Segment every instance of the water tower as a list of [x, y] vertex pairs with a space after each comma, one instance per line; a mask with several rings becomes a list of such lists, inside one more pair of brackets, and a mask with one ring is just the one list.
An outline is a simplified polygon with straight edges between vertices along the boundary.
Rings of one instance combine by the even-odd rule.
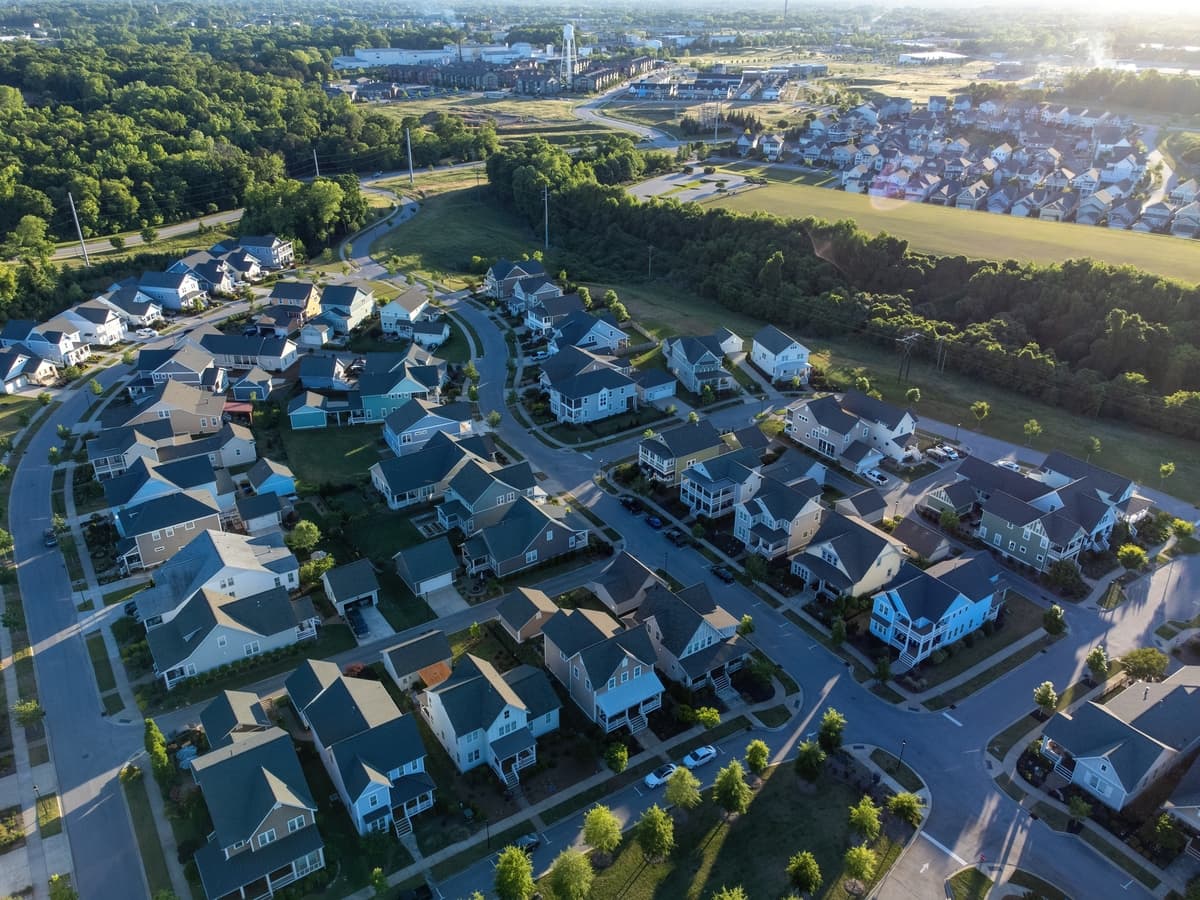
[[573, 25], [569, 23], [563, 26], [563, 46], [560, 64], [560, 84], [562, 90], [571, 90], [577, 59]]

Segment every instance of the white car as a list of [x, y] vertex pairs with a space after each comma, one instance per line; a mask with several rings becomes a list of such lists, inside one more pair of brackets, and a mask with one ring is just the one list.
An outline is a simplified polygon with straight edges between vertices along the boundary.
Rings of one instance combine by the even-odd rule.
[[668, 763], [661, 766], [645, 776], [644, 783], [647, 788], [652, 789], [658, 788], [667, 782], [672, 774], [677, 770], [678, 766], [674, 763]]
[[960, 455], [956, 448], [945, 444], [942, 444], [937, 447], [941, 452], [945, 454], [948, 459], [953, 460], [959, 460]]
[[877, 469], [871, 469], [866, 472], [864, 477], [873, 483], [879, 486], [885, 486], [888, 482], [888, 477]]
[[151, 328], [143, 328], [136, 330], [135, 335], [140, 338], [147, 339], [157, 337], [158, 332]]
[[686, 755], [682, 761], [683, 766], [689, 769], [693, 769], [701, 766], [715, 759], [717, 754], [716, 749], [711, 745], [705, 745], [695, 749]]
[[997, 463], [999, 467], [1018, 473], [1022, 472], [1021, 467], [1016, 462], [1008, 460], [1004, 460]]

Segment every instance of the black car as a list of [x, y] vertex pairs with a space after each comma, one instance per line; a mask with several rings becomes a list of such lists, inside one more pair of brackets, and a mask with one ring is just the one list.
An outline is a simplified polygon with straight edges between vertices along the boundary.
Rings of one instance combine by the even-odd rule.
[[622, 506], [632, 513], [636, 514], [643, 511], [643, 506], [638, 498], [630, 496], [624, 496], [619, 499]]
[[123, 608], [124, 614], [126, 617], [136, 618], [137, 610], [137, 600], [132, 600], [127, 602], [126, 602]]
[[677, 528], [670, 528], [665, 534], [666, 539], [675, 546], [680, 547], [688, 546], [691, 542], [690, 537]]
[[720, 580], [727, 584], [731, 584], [736, 580], [736, 576], [731, 570], [724, 566], [720, 565], [715, 565], [710, 568], [711, 573]]
[[44, 531], [44, 545], [47, 547], [54, 547], [58, 545], [58, 539], [56, 531], [52, 528], [49, 528]]
[[645, 517], [645, 522], [651, 529], [658, 530], [664, 527], [664, 523], [660, 517], [650, 514]]
[[355, 635], [361, 637], [367, 633], [369, 629], [361, 613], [356, 609], [351, 609], [346, 611], [346, 619], [352, 630]]
[[531, 854], [541, 846], [541, 839], [539, 835], [535, 833], [529, 833], [519, 837], [513, 841], [513, 845], [527, 854]]

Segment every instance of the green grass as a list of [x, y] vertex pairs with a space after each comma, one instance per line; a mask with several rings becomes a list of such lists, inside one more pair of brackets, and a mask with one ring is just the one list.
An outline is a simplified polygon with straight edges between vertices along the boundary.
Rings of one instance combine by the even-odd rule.
[[1054, 640], [1050, 636], [1045, 636], [1003, 659], [995, 665], [946, 692], [924, 702], [925, 707], [935, 711], [957, 703], [1021, 665], [1038, 654]]
[[1068, 814], [1044, 802], [1036, 802], [1030, 811], [1044, 822], [1047, 826], [1056, 831], [1065, 832], [1071, 819]]
[[98, 687], [101, 694], [114, 690], [117, 686], [115, 677], [102, 634], [96, 632], [86, 637], [86, 644], [95, 674]]
[[1005, 881], [1005, 885], [1012, 885], [1022, 887], [1034, 892], [1035, 896], [1044, 900], [1071, 900], [1068, 895], [1047, 881], [1025, 870], [1017, 869], [1011, 873]]
[[947, 880], [948, 895], [955, 900], [983, 900], [989, 895], [994, 883], [987, 875], [975, 868], [962, 870]]
[[104, 694], [101, 698], [105, 711], [105, 715], [112, 716], [124, 710], [125, 706], [119, 692], [114, 691], [109, 693]]
[[151, 582], [147, 581], [141, 583], [128, 586], [103, 594], [102, 600], [105, 607], [124, 602], [128, 600], [138, 593], [150, 586]]
[[546, 426], [545, 433], [565, 444], [583, 444], [621, 435], [625, 432], [641, 430], [674, 419], [652, 406], [648, 406], [600, 420], [583, 424], [570, 424], [560, 423]]
[[[461, 325], [470, 338], [474, 345], [476, 352], [476, 358], [482, 358], [484, 354], [484, 343], [478, 332], [471, 324], [468, 320], [452, 316], [447, 316], [452, 326], [452, 332], [454, 325]], [[439, 350], [439, 355], [446, 359], [441, 350]]]
[[380, 450], [382, 436], [379, 426], [358, 425], [294, 431], [283, 416], [279, 434], [290, 466], [298, 480], [314, 485], [323, 484], [366, 483], [369, 479], [368, 468], [381, 459]]
[[147, 792], [149, 788], [143, 777], [127, 783], [122, 785], [131, 816], [143, 866], [151, 894], [155, 895], [160, 891], [172, 891], [172, 883]]
[[[23, 412], [31, 415], [42, 407], [36, 399], [4, 395], [0, 400], [0, 438], [11, 437], [23, 427], [20, 421]], [[15, 463], [11, 464], [15, 467]]]
[[384, 568], [393, 568], [392, 557], [400, 550], [421, 543], [424, 539], [411, 521], [410, 511], [393, 512], [385, 509], [381, 511], [373, 511], [367, 516], [353, 519], [343, 528], [343, 537], [362, 554]]
[[73, 584], [83, 580], [85, 576], [77, 545], [72, 535], [64, 533], [58, 536], [58, 546], [65, 563], [69, 577]]
[[1103, 610], [1114, 610], [1126, 600], [1126, 595], [1123, 586], [1116, 581], [1112, 581], [1109, 585], [1098, 603], [1099, 608]]
[[961, 643], [952, 656], [940, 664], [923, 667], [921, 674], [930, 689], [958, 676], [1032, 633], [1042, 628], [1043, 609], [1020, 594], [1010, 593], [1005, 602], [1006, 607], [1004, 627], [987, 636], [982, 631], [975, 633], [973, 646], [969, 647]]
[[988, 750], [998, 759], [1002, 760], [1021, 738], [1039, 726], [1041, 722], [1032, 712], [1021, 718], [993, 737], [989, 744]]
[[753, 713], [754, 718], [758, 719], [765, 727], [772, 728], [782, 726], [791, 719], [793, 713], [785, 704], [782, 704], [759, 711]]
[[978, 258], [1027, 260], [1042, 263], [1057, 263], [1070, 258], [1088, 257], [1118, 265], [1129, 265], [1194, 284], [1200, 280], [1200, 255], [1189, 252], [1186, 242], [1168, 236], [1114, 231], [1109, 229], [1025, 219], [859, 195], [801, 184], [773, 183], [712, 202], [731, 210], [748, 213], [760, 211], [783, 217], [811, 217], [832, 221], [852, 219], [868, 234], [883, 232], [908, 241], [914, 250], [942, 255]]
[[470, 346], [463, 331], [458, 322], [452, 319], [448, 319], [450, 333], [446, 342], [439, 346], [436, 352], [438, 357], [450, 363], [466, 363], [471, 357]]
[[[650, 863], [629, 836], [616, 852], [611, 866], [597, 873], [589, 896], [595, 900], [680, 900], [709, 897], [720, 886], [741, 885], [750, 898], [780, 897], [789, 893], [786, 864], [791, 855], [805, 848], [814, 854], [825, 877], [821, 898], [842, 898], [843, 860], [850, 833], [845, 810], [862, 795], [847, 785], [830, 781], [821, 784], [815, 793], [805, 794], [791, 765], [769, 769], [746, 814], [727, 822], [710, 798], [688, 813], [686, 820], [675, 825], [675, 849], [664, 862]], [[886, 874], [901, 846], [882, 836], [875, 845], [879, 858], [876, 881]], [[545, 880], [537, 886], [547, 900], [555, 896]]]
[[1026, 793], [1014, 779], [1007, 773], [1001, 773], [995, 780], [996, 785], [1013, 800], [1020, 805], [1026, 797]]
[[925, 786], [923, 782], [907, 764], [900, 761], [899, 758], [880, 748], [871, 751], [870, 757], [879, 767], [891, 775], [906, 791], [915, 792], [922, 790]]
[[466, 653], [482, 658], [490, 662], [507, 654], [505, 648], [487, 625], [481, 623], [479, 627], [479, 638], [473, 638], [469, 628], [449, 635], [448, 639], [452, 654], [452, 658], [455, 662]]
[[37, 820], [39, 831], [43, 839], [51, 837], [62, 833], [61, 807], [56, 793], [38, 795], [36, 804]]

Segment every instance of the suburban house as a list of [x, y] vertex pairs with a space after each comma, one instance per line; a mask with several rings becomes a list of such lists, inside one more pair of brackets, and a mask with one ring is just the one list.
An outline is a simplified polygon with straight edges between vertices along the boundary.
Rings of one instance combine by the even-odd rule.
[[206, 349], [191, 342], [187, 341], [175, 347], [159, 349], [143, 349], [139, 351], [135, 367], [135, 376], [128, 386], [130, 396], [136, 398], [169, 381], [176, 381], [214, 393], [223, 393], [227, 386], [227, 372], [217, 364], [213, 354]]
[[483, 286], [486, 294], [495, 299], [506, 299], [511, 296], [517, 282], [525, 278], [536, 276], [545, 276], [546, 272], [542, 263], [536, 260], [521, 260], [516, 262], [500, 259], [488, 269], [484, 276]]
[[892, 531], [892, 537], [904, 544], [911, 557], [929, 562], [938, 562], [950, 556], [952, 546], [946, 535], [925, 526], [915, 514], [910, 514], [896, 523]]
[[628, 551], [621, 550], [587, 586], [615, 617], [623, 617], [640, 606], [651, 588], [662, 583], [658, 576]]
[[629, 344], [629, 334], [621, 329], [615, 318], [609, 312], [602, 312], [597, 315], [581, 310], [569, 314], [554, 326], [548, 349], [552, 354], [568, 346], [572, 346], [605, 353], [616, 353], [627, 348]]
[[414, 324], [423, 316], [429, 307], [430, 293], [422, 284], [412, 284], [403, 292], [380, 309], [380, 322], [383, 333], [411, 337]]
[[160, 305], [161, 309], [178, 312], [203, 308], [208, 297], [195, 275], [190, 273], [144, 272], [137, 282], [137, 291]]
[[421, 696], [421, 710], [434, 734], [461, 773], [486, 764], [508, 788], [516, 787], [520, 780], [520, 771], [537, 763], [537, 738], [558, 729], [561, 704], [545, 673], [529, 665], [521, 665], [503, 674], [499, 673], [490, 662], [466, 653], [458, 661], [449, 679], [425, 690]]
[[0, 376], [5, 394], [13, 394], [34, 386], [46, 386], [58, 381], [59, 371], [55, 364], [36, 355], [23, 348], [14, 347], [0, 350]]
[[242, 527], [247, 534], [254, 535], [282, 528], [285, 516], [290, 512], [291, 508], [279, 495], [272, 493], [258, 495], [239, 494], [235, 500], [235, 508]]
[[372, 484], [384, 497], [390, 509], [399, 509], [419, 503], [435, 500], [443, 494], [451, 478], [471, 459], [492, 461], [494, 448], [488, 436], [480, 435], [457, 439], [437, 430], [417, 451], [402, 457], [393, 457], [374, 464], [369, 468]]
[[282, 239], [272, 234], [260, 236], [243, 236], [237, 239], [237, 246], [249, 253], [259, 260], [262, 266], [269, 269], [283, 269], [294, 265], [294, 249], [291, 241]]
[[752, 496], [736, 504], [733, 533], [746, 546], [747, 552], [769, 559], [791, 554], [807, 543], [820, 525], [823, 508], [820, 502], [822, 486], [813, 480], [802, 481], [795, 485], [788, 485], [769, 477], [761, 478], [760, 487]]
[[147, 629], [146, 639], [154, 661], [154, 670], [169, 690], [185, 679], [236, 661], [316, 638], [320, 617], [307, 597], [292, 601], [286, 588], [274, 587], [264, 592], [239, 598], [206, 588], [196, 591], [169, 619]]
[[718, 335], [704, 336], [685, 336], [666, 339], [663, 344], [663, 354], [668, 369], [686, 390], [699, 396], [707, 386], [716, 394], [731, 389], [733, 385], [733, 377], [722, 365], [726, 351]]
[[899, 651], [899, 662], [908, 668], [919, 664], [938, 650], [983, 627], [984, 623], [995, 620], [1005, 600], [1007, 587], [1001, 572], [986, 553], [975, 553], [940, 562], [923, 571], [910, 563], [905, 562], [893, 584], [873, 597], [869, 632]]
[[437, 508], [437, 521], [447, 530], [459, 528], [469, 535], [494, 522], [506, 513], [507, 507], [519, 497], [537, 500], [544, 498], [544, 492], [538, 486], [536, 477], [528, 460], [500, 468], [472, 460], [467, 462], [447, 484], [442, 503]]
[[111, 309], [126, 322], [127, 327], [139, 328], [152, 326], [163, 321], [162, 305], [142, 293], [133, 285], [116, 285], [93, 299]]
[[543, 627], [545, 665], [566, 688], [571, 698], [589, 718], [607, 733], [626, 726], [633, 735], [645, 729], [647, 715], [660, 707], [664, 688], [653, 668], [658, 658], [647, 626], [643, 624], [627, 630], [603, 613], [582, 609], [557, 612]]
[[268, 305], [281, 306], [297, 310], [300, 318], [305, 321], [321, 314], [321, 292], [319, 287], [312, 282], [289, 281], [278, 281], [272, 287], [267, 299]]
[[17, 348], [61, 367], [74, 366], [84, 363], [91, 355], [90, 346], [82, 340], [79, 329], [74, 323], [60, 316], [42, 325], [32, 321], [11, 319], [6, 322], [0, 334], [0, 345], [6, 348]]
[[436, 590], [451, 587], [460, 563], [448, 539], [443, 535], [430, 540], [401, 549], [393, 557], [397, 572], [403, 581], [416, 596], [423, 598]]
[[440, 630], [433, 630], [381, 651], [383, 666], [400, 690], [412, 690], [419, 684], [424, 688], [434, 687], [450, 677], [452, 670], [452, 653], [446, 634]]
[[116, 514], [127, 508], [135, 507], [152, 499], [184, 491], [206, 492], [223, 513], [232, 509], [236, 489], [230, 476], [222, 469], [219, 475], [206, 456], [195, 456], [184, 459], [154, 464], [144, 458], [134, 459], [126, 473], [104, 481], [103, 485], [106, 502], [112, 513]]
[[248, 428], [230, 423], [224, 424], [218, 432], [193, 439], [187, 434], [175, 434], [168, 420], [154, 420], [144, 424], [104, 429], [87, 444], [88, 460], [98, 481], [126, 472], [135, 459], [142, 458], [154, 463], [183, 459], [195, 456], [206, 456], [215, 468], [227, 468], [255, 461], [257, 444]]
[[587, 528], [574, 526], [568, 519], [569, 515], [562, 507], [535, 504], [522, 495], [509, 504], [499, 519], [469, 535], [460, 549], [467, 573], [473, 575], [488, 571], [501, 578], [531, 566], [537, 565], [586, 547], [589, 539]]
[[411, 335], [413, 343], [431, 352], [439, 347], [449, 339], [451, 333], [449, 321], [445, 318], [431, 319], [426, 318], [413, 323], [411, 327]]
[[546, 275], [534, 275], [519, 279], [513, 287], [511, 294], [506, 301], [506, 306], [510, 315], [519, 316], [535, 303], [541, 300], [561, 296], [564, 292]]
[[205, 843], [195, 852], [194, 860], [204, 894], [210, 900], [266, 897], [325, 867], [323, 841], [315, 821], [317, 806], [306, 780], [290, 736], [283, 729], [272, 727], [248, 734], [228, 744], [217, 746], [192, 760], [191, 770], [214, 826]]
[[525, 325], [533, 333], [549, 334], [559, 324], [571, 315], [586, 310], [583, 301], [577, 293], [563, 295], [543, 297], [532, 302], [527, 306], [525, 313]]
[[247, 477], [256, 494], [261, 495], [273, 493], [283, 497], [289, 497], [296, 494], [295, 476], [290, 468], [285, 464], [264, 457], [256, 462], [247, 473]]
[[97, 301], [88, 301], [66, 310], [58, 317], [67, 321], [78, 331], [80, 340], [88, 345], [112, 346], [126, 339], [127, 333], [127, 326], [123, 318], [111, 308]]
[[117, 531], [121, 538], [117, 547], [118, 562], [122, 570], [127, 572], [159, 565], [181, 549], [200, 531], [208, 529], [222, 530], [221, 513], [217, 503], [207, 491], [180, 491], [151, 499], [136, 506], [125, 507], [114, 516]]
[[409, 454], [425, 446], [434, 433], [442, 432], [453, 437], [469, 436], [473, 428], [473, 420], [471, 404], [464, 401], [440, 405], [423, 399], [410, 399], [388, 415], [384, 421], [383, 436], [389, 448], [398, 456]]
[[804, 580], [815, 593], [834, 598], [841, 595], [858, 596], [877, 591], [897, 577], [905, 558], [901, 544], [885, 533], [857, 519], [834, 512], [826, 512], [819, 528], [801, 552], [791, 558], [791, 573]]
[[550, 401], [550, 409], [560, 423], [583, 424], [600, 420], [629, 411], [637, 407], [637, 386], [631, 378], [616, 368], [605, 365], [582, 373], [555, 378], [543, 370]]
[[146, 397], [135, 403], [132, 408], [110, 406], [105, 411], [110, 413], [102, 418], [106, 427], [134, 426], [161, 420], [169, 421], [174, 434], [210, 434], [221, 430], [226, 401], [224, 397], [173, 379], [155, 386]]
[[209, 251], [196, 251], [182, 257], [165, 270], [169, 273], [188, 273], [195, 276], [202, 290], [210, 294], [221, 295], [231, 295], [235, 292], [240, 274], [231, 264], [221, 257]]
[[1044, 728], [1040, 752], [1054, 764], [1054, 771], [1113, 809], [1123, 809], [1168, 770], [1200, 747], [1200, 733], [1194, 725], [1200, 718], [1200, 666], [1183, 666], [1159, 683], [1135, 683], [1103, 704], [1090, 700], [1073, 712], [1057, 712]]
[[254, 366], [231, 384], [231, 393], [234, 401], [251, 403], [268, 400], [273, 388], [273, 381], [271, 376], [260, 367]]
[[496, 609], [499, 623], [514, 641], [519, 644], [539, 636], [545, 622], [560, 609], [543, 591], [534, 588], [517, 587], [503, 598]]
[[754, 335], [750, 357], [755, 366], [773, 382], [791, 382], [795, 377], [806, 383], [810, 372], [809, 349], [773, 325], [767, 325]]
[[883, 496], [879, 491], [873, 488], [863, 488], [850, 495], [837, 499], [834, 504], [834, 509], [844, 515], [857, 517], [868, 523], [880, 523], [885, 516], [887, 506]]
[[321, 577], [326, 597], [334, 607], [338, 615], [344, 617], [349, 610], [363, 606], [376, 606], [379, 600], [380, 587], [372, 564], [369, 559], [363, 558], [344, 565], [337, 566], [323, 573]]
[[210, 748], [215, 749], [228, 746], [248, 735], [265, 731], [271, 726], [258, 695], [251, 692], [225, 690], [216, 696], [198, 715]]
[[654, 480], [672, 484], [678, 484], [685, 469], [724, 453], [729, 448], [715, 427], [706, 418], [694, 423], [686, 423], [654, 435], [639, 442], [638, 459], [639, 465], [645, 475]]
[[915, 420], [911, 413], [856, 391], [847, 391], [840, 401], [833, 395], [797, 400], [786, 409], [785, 432], [799, 444], [835, 461], [844, 468], [859, 474], [877, 465], [885, 458], [898, 462], [914, 459], [920, 454], [916, 445]]
[[733, 510], [736, 505], [752, 498], [762, 481], [762, 462], [761, 451], [750, 447], [702, 460], [684, 469], [680, 481], [680, 500], [696, 515], [717, 519]]
[[738, 620], [715, 601], [706, 585], [700, 583], [675, 593], [661, 585], [653, 586], [632, 619], [646, 626], [655, 650], [659, 669], [674, 681], [693, 689], [711, 685], [719, 695], [731, 690], [729, 675], [742, 667], [753, 648], [737, 634]]
[[343, 676], [335, 663], [305, 659], [283, 684], [302, 724], [311, 731], [316, 750], [360, 836], [393, 828], [398, 837], [411, 832], [411, 817], [433, 807], [436, 786], [425, 770], [425, 750], [415, 718], [402, 714], [381, 682]]
[[348, 334], [374, 315], [375, 303], [373, 292], [350, 284], [328, 285], [323, 288], [321, 296], [321, 317], [331, 325], [338, 334]]

